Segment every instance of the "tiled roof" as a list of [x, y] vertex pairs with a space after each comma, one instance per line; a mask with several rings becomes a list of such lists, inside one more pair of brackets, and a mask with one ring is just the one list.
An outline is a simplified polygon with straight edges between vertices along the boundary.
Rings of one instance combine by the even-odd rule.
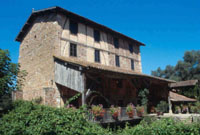
[[174, 83], [172, 83], [168, 86], [171, 88], [177, 88], [191, 86], [196, 86], [194, 85], [198, 84], [198, 80], [189, 80], [185, 81], [182, 81]]
[[195, 99], [189, 98], [185, 96], [178, 94], [174, 92], [170, 91], [169, 93], [170, 97], [170, 100], [176, 102], [194, 102], [197, 100]]

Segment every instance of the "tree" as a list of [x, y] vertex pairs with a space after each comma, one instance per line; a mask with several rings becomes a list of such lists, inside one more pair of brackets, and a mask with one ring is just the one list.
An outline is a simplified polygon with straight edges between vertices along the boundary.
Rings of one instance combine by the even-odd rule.
[[[183, 60], [179, 60], [175, 66], [167, 65], [165, 69], [163, 70], [159, 67], [156, 71], [152, 71], [152, 75], [160, 77], [177, 81], [182, 81], [196, 79], [200, 80], [200, 50], [196, 51], [192, 50], [193, 51], [186, 51], [183, 57]], [[188, 97], [195, 98], [199, 100], [200, 102], [200, 90], [199, 86], [195, 86], [194, 88], [189, 88], [191, 89], [186, 88], [182, 88], [182, 91], [179, 91], [179, 94], [182, 94]]]
[[153, 73], [150, 73], [154, 76], [162, 77], [163, 78], [170, 79], [178, 81], [182, 81], [187, 80], [196, 79], [200, 80], [200, 50], [196, 51], [192, 50], [193, 51], [186, 51], [183, 57], [183, 60], [178, 61], [176, 65], [175, 66], [167, 65], [165, 69], [163, 71], [160, 67], [156, 70], [151, 72]]
[[9, 52], [8, 50], [4, 50], [0, 49], [0, 111], [5, 110], [6, 110], [7, 107], [9, 107], [9, 105], [11, 102], [11, 97], [12, 91], [16, 90], [17, 84], [16, 82], [17, 78], [18, 68], [18, 64], [16, 64], [12, 63], [10, 57]]

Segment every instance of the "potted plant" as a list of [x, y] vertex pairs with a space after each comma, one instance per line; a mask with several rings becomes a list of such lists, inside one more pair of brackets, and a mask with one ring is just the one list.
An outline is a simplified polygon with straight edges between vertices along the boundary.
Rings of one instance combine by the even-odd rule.
[[135, 106], [131, 103], [127, 105], [126, 110], [127, 115], [128, 113], [129, 118], [133, 118], [134, 114], [134, 110]]
[[137, 116], [142, 117], [143, 116], [145, 111], [144, 106], [137, 106], [136, 108], [137, 112]]
[[115, 107], [112, 105], [110, 109], [110, 114], [111, 114], [113, 119], [117, 120], [118, 119], [118, 115], [119, 115], [121, 109], [119, 108], [121, 107]]
[[103, 118], [105, 111], [103, 108], [103, 105], [101, 104], [97, 105], [92, 105], [92, 113], [94, 114], [95, 120], [99, 120], [103, 119]]
[[156, 113], [156, 109], [153, 105], [150, 110], [150, 113]]
[[183, 105], [182, 108], [182, 113], [185, 113], [183, 114], [188, 113], [188, 107], [185, 105]]

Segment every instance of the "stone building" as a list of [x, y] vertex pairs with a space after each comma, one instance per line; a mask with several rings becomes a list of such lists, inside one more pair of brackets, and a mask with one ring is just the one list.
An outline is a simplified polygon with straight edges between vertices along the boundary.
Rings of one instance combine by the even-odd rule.
[[28, 74], [24, 83], [22, 94], [24, 100], [31, 100], [41, 96], [43, 100], [43, 104], [60, 107], [63, 106], [67, 99], [79, 93], [82, 95], [76, 100], [71, 103], [78, 107], [83, 104], [102, 104], [108, 108], [111, 104], [121, 106], [125, 106], [131, 102], [136, 105], [138, 101], [138, 91], [144, 88], [148, 88], [150, 92], [149, 97], [149, 106], [155, 106], [159, 100], [168, 100], [168, 83], [173, 81], [143, 74], [142, 72], [140, 46], [146, 46], [142, 43], [136, 40], [95, 22], [59, 7], [54, 7], [41, 10], [33, 11], [21, 30], [16, 39], [16, 41], [20, 42], [20, 49], [19, 62], [21, 66], [21, 70], [26, 70]]

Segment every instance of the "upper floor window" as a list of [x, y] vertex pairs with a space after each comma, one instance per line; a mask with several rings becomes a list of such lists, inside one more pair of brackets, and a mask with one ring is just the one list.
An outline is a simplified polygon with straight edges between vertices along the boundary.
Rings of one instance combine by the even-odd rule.
[[131, 59], [131, 69], [134, 70], [134, 61], [135, 60]]
[[130, 53], [133, 53], [133, 45], [131, 44], [129, 44], [129, 49]]
[[120, 63], [119, 56], [117, 54], [115, 57], [115, 62], [117, 67], [120, 67]]
[[96, 30], [94, 30], [94, 39], [96, 42], [100, 42], [100, 31]]
[[114, 44], [115, 48], [119, 48], [119, 39], [118, 38], [114, 38]]
[[75, 34], [75, 36], [78, 32], [78, 23], [74, 21], [70, 20], [70, 25], [69, 26], [70, 32], [71, 34]]
[[96, 62], [100, 63], [100, 51], [95, 49], [95, 62]]
[[77, 56], [77, 45], [72, 43], [70, 43], [70, 56], [78, 57]]

